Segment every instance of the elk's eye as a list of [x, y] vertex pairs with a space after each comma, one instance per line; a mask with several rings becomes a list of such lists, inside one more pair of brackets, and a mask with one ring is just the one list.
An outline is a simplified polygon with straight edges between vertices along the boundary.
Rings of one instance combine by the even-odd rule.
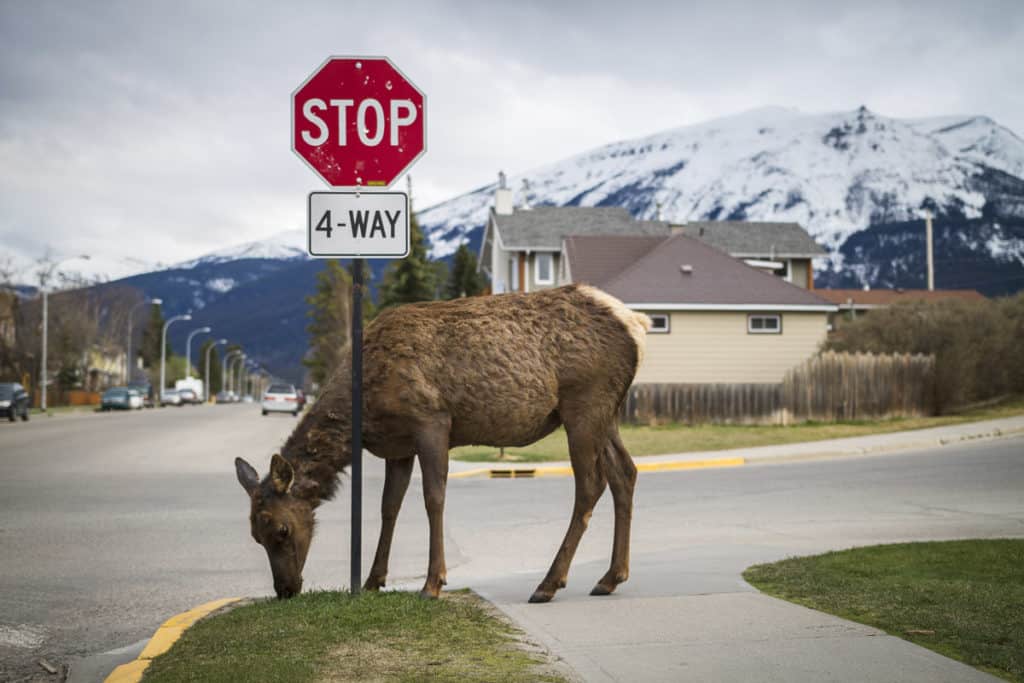
[[288, 526], [284, 524], [278, 526], [276, 534], [279, 540], [284, 540], [290, 535], [290, 530]]

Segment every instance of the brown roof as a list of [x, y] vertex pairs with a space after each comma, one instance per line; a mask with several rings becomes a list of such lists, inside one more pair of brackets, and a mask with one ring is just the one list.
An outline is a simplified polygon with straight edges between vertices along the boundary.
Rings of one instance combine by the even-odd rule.
[[[808, 291], [746, 264], [713, 247], [682, 233], [660, 240], [644, 237], [571, 236], [566, 238], [566, 252], [573, 281], [594, 284], [628, 304], [653, 304], [715, 306], [831, 306], [829, 302]], [[683, 266], [690, 266], [690, 272], [684, 272]]]
[[982, 301], [986, 298], [976, 290], [936, 290], [932, 291], [916, 289], [873, 289], [869, 290], [855, 289], [817, 289], [817, 293], [828, 301], [840, 305], [846, 305], [851, 299], [855, 306], [888, 306], [901, 301], [922, 301], [931, 302], [954, 299], [968, 301]]

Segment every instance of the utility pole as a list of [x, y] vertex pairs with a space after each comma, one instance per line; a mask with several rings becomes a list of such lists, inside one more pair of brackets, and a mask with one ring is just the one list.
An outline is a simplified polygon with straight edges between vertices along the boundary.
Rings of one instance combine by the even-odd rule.
[[933, 239], [932, 216], [931, 210], [925, 210], [926, 234], [927, 264], [927, 287], [929, 291], [934, 291], [934, 270]]
[[[212, 350], [217, 346], [228, 342], [228, 339], [219, 339], [209, 344], [206, 350], [205, 357], [205, 383], [204, 381], [205, 402], [209, 404], [212, 393], [212, 388], [210, 384], [210, 359]], [[223, 376], [222, 374], [221, 383], [223, 387]]]

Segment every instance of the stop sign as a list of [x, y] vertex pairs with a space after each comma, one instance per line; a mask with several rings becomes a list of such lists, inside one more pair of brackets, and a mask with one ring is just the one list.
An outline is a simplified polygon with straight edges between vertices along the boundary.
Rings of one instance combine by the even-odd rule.
[[334, 57], [327, 59], [292, 95], [292, 149], [330, 186], [338, 188], [387, 187], [425, 152], [425, 95], [385, 57]]

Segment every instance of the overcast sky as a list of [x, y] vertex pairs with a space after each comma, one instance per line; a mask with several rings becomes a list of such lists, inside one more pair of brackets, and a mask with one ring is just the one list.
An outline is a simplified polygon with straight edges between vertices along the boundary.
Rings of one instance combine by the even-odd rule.
[[305, 193], [325, 186], [290, 150], [289, 94], [330, 54], [386, 54], [428, 95], [428, 152], [413, 169], [415, 203], [420, 209], [492, 181], [499, 169], [520, 172], [599, 145], [771, 104], [813, 112], [852, 109], [862, 104], [889, 117], [983, 113], [1024, 135], [1024, 2], [902, 2], [745, 2], [580, 3], [562, 2], [354, 2], [294, 3], [272, 2], [61, 2], [0, 0], [0, 254], [26, 263], [50, 248], [58, 257], [89, 253], [94, 267], [114, 276], [143, 269], [137, 261], [175, 263], [222, 247], [305, 226]]

